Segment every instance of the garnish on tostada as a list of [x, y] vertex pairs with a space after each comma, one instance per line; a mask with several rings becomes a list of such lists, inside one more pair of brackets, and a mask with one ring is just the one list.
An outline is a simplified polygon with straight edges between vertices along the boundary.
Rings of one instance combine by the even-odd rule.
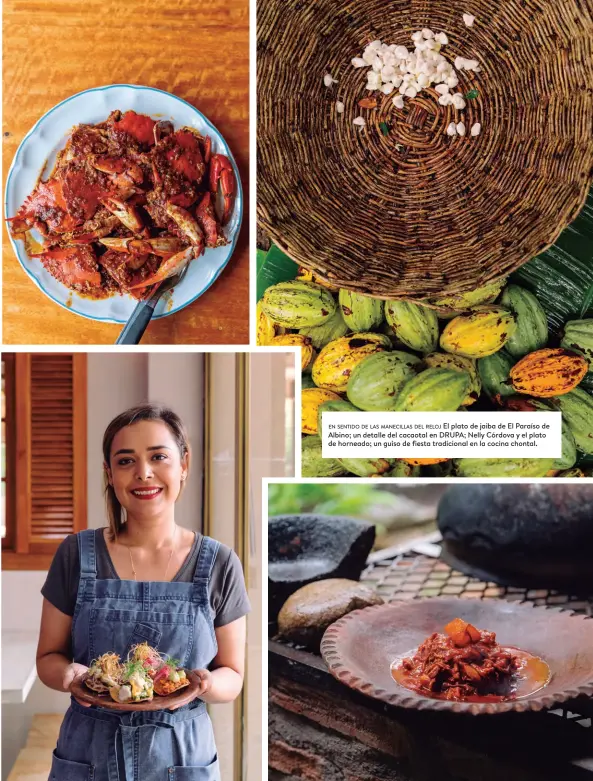
[[119, 655], [112, 653], [106, 653], [91, 662], [85, 682], [86, 686], [92, 690], [99, 693], [106, 693], [110, 688], [116, 686], [121, 682], [122, 668]]
[[154, 690], [158, 695], [165, 696], [169, 695], [182, 688], [190, 685], [184, 669], [179, 666], [180, 662], [172, 657], [168, 657], [163, 665], [159, 669], [154, 678]]
[[121, 684], [110, 687], [109, 692], [113, 700], [120, 703], [145, 701], [153, 699], [153, 683], [146, 669], [141, 661], [128, 661], [123, 667], [123, 672], [121, 680]]

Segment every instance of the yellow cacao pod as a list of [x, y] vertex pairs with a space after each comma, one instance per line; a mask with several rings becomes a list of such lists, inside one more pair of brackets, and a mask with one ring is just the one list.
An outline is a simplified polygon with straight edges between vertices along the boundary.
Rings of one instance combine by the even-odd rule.
[[480, 306], [472, 309], [469, 313], [456, 317], [447, 324], [441, 335], [440, 342], [441, 348], [447, 352], [471, 358], [482, 358], [495, 353], [502, 348], [508, 339], [515, 332], [516, 324], [514, 315], [505, 308], [494, 306]]
[[339, 291], [339, 287], [330, 283], [323, 279], [315, 275], [310, 271], [303, 267], [299, 267], [296, 278], [304, 281], [308, 281], [326, 288], [332, 292], [336, 293]]
[[474, 403], [479, 397], [481, 390], [481, 382], [475, 361], [460, 355], [456, 355], [445, 353], [431, 353], [424, 358], [426, 364], [430, 367], [450, 369], [455, 371], [466, 372], [470, 377], [470, 386], [467, 395], [463, 401], [463, 406], [468, 406]]
[[312, 376], [314, 383], [319, 387], [339, 393], [345, 393], [353, 370], [366, 357], [374, 353], [391, 349], [391, 341], [386, 335], [375, 333], [359, 333], [333, 340], [323, 348], [313, 365]]
[[268, 345], [277, 347], [280, 346], [301, 346], [301, 371], [305, 371], [313, 361], [315, 354], [310, 338], [304, 336], [300, 334], [287, 334], [274, 337]]
[[493, 302], [499, 295], [506, 283], [506, 277], [489, 283], [472, 291], [452, 295], [429, 300], [432, 305], [448, 311], [439, 311], [439, 317], [444, 318], [456, 316], [471, 308], [476, 306]]
[[307, 389], [303, 389], [301, 394], [302, 434], [318, 434], [318, 429], [319, 407], [326, 402], [333, 401], [341, 401], [341, 397], [334, 392], [319, 388], [311, 388]]
[[581, 382], [588, 370], [588, 361], [581, 355], [563, 348], [545, 348], [528, 354], [511, 368], [510, 377], [514, 389], [520, 393], [538, 397], [553, 397], [565, 394], [572, 390]]
[[272, 340], [277, 334], [277, 326], [267, 315], [263, 309], [261, 301], [258, 301], [256, 309], [256, 341], [258, 346], [269, 346]]

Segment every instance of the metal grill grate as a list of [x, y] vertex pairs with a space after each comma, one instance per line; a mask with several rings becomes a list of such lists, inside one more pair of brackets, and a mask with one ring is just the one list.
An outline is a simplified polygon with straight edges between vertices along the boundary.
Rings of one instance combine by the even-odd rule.
[[506, 599], [510, 601], [529, 602], [539, 605], [562, 607], [593, 617], [593, 594], [588, 596], [571, 596], [552, 590], [504, 586], [491, 582], [485, 582], [452, 569], [443, 561], [420, 554], [408, 552], [389, 559], [376, 561], [368, 566], [361, 576], [361, 580], [374, 588], [386, 601], [396, 600], [409, 600], [421, 597], [454, 596], [468, 599]]

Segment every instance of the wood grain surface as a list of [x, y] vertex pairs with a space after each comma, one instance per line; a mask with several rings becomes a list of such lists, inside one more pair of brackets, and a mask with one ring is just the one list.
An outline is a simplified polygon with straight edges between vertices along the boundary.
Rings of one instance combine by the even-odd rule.
[[[230, 146], [240, 169], [245, 196], [243, 228], [234, 254], [219, 280], [200, 298], [180, 312], [150, 324], [143, 338], [143, 343], [164, 344], [247, 344], [249, 340], [249, 207], [247, 195], [249, 138], [249, 0], [83, 0], [5, 0], [3, 7], [3, 151], [4, 181], [18, 146], [35, 122], [57, 103], [84, 89], [116, 83], [138, 84], [166, 90], [193, 104], [216, 125]], [[95, 322], [65, 311], [40, 292], [22, 269], [3, 230], [3, 343], [8, 344], [113, 344], [122, 326]]]

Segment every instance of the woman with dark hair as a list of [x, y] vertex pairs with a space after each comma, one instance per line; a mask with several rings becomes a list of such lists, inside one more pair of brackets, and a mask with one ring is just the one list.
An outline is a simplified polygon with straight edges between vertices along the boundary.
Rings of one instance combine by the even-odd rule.
[[189, 473], [190, 449], [184, 426], [175, 413], [160, 405], [144, 404], [120, 414], [108, 426], [103, 439], [104, 474], [109, 527], [86, 530], [66, 538], [59, 547], [42, 590], [44, 599], [37, 659], [38, 676], [48, 687], [65, 692], [86, 672], [92, 660], [106, 653], [117, 653], [124, 660], [132, 647], [145, 642], [159, 652], [179, 659], [182, 667], [197, 670], [201, 684], [191, 704], [159, 711], [114, 711], [90, 705], [73, 697], [62, 724], [50, 775], [50, 781], [219, 781], [220, 775], [213, 734], [205, 703], [227, 703], [237, 698], [243, 685], [246, 621], [249, 606], [240, 561], [231, 548], [175, 524], [175, 505]]

